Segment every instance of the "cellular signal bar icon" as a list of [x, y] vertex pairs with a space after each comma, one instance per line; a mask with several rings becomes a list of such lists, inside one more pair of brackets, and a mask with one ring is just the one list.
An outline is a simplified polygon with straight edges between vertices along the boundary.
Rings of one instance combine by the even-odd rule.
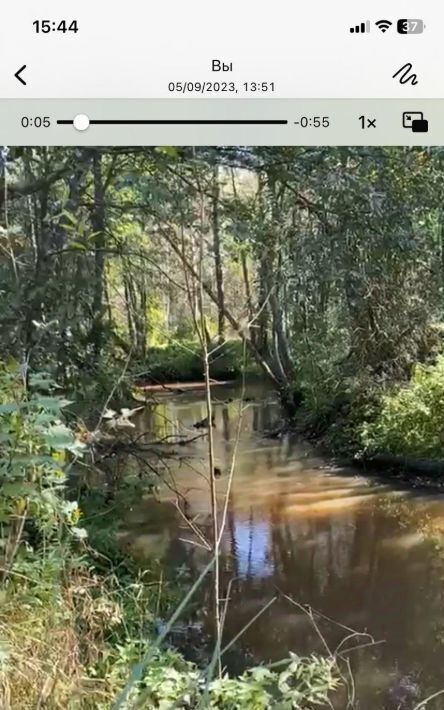
[[350, 27], [350, 33], [366, 33], [370, 32], [370, 21], [367, 20], [366, 22], [362, 22], [354, 27]]

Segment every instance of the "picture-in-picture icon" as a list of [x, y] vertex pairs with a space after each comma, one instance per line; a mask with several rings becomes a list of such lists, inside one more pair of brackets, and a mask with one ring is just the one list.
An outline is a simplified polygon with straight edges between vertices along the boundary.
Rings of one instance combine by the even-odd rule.
[[420, 133], [418, 132], [424, 133], [428, 132], [428, 120], [424, 119], [423, 113], [417, 111], [415, 112], [404, 112], [402, 120], [403, 124], [403, 127], [415, 132]]

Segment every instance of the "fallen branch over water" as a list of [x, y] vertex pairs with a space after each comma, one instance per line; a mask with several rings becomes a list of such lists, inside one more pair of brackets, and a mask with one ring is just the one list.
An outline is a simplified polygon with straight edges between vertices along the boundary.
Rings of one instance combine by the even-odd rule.
[[158, 454], [158, 449], [162, 448], [162, 456], [175, 458], [179, 455], [172, 449], [166, 450], [164, 447], [186, 446], [206, 436], [206, 433], [199, 434], [192, 436], [178, 434], [168, 435], [159, 439], [155, 439], [148, 441], [142, 441], [143, 437], [148, 435], [146, 431], [134, 438], [128, 437], [121, 439], [103, 438], [105, 439], [95, 440], [92, 444], [95, 461], [115, 456], [118, 454], [146, 453]]
[[[164, 383], [154, 384], [138, 385], [135, 391], [152, 392], [160, 392], [165, 391], [175, 393], [180, 393], [189, 390], [204, 390], [206, 386], [206, 382], [183, 382], [179, 383], [162, 384]], [[220, 381], [211, 379], [209, 384], [212, 386], [225, 386], [234, 384], [234, 381]]]

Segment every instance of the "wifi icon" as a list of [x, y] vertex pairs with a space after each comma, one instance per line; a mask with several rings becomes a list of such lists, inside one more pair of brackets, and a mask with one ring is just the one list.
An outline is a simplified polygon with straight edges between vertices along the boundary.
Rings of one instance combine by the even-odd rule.
[[384, 33], [390, 28], [393, 23], [391, 21], [387, 20], [380, 20], [376, 22], [375, 21], [375, 25]]

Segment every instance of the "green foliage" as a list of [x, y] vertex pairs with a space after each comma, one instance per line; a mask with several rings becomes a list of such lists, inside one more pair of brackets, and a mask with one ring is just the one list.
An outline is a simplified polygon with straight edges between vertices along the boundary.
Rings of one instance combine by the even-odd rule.
[[361, 427], [361, 440], [366, 452], [384, 452], [421, 457], [442, 458], [444, 454], [444, 432], [442, 423], [444, 419], [444, 356], [440, 354], [435, 365], [430, 366], [416, 365], [411, 380], [408, 385], [392, 389], [381, 397], [378, 409], [371, 411], [369, 419]]
[[62, 409], [70, 403], [60, 397], [50, 394], [40, 394], [41, 389], [50, 390], [54, 388], [47, 377], [30, 377], [28, 388], [17, 366], [12, 362], [7, 366], [0, 366], [0, 520], [2, 524], [2, 542], [6, 567], [12, 565], [20, 545], [25, 524], [34, 526], [48, 539], [66, 529], [79, 538], [81, 534], [76, 526], [79, 519], [78, 504], [65, 501], [64, 494], [67, 468], [73, 457], [83, 455], [83, 445], [77, 441], [62, 421]]
[[[71, 148], [12, 148], [6, 156], [8, 177], [8, 228], [0, 227], [9, 247], [0, 259], [0, 357], [28, 355], [33, 368], [47, 371], [70, 392], [77, 392], [85, 409], [108, 394], [128, 360], [127, 376], [146, 367], [153, 381], [201, 379], [202, 364], [194, 343], [200, 296], [210, 337], [221, 328], [227, 338], [238, 338], [237, 327], [253, 342], [277, 385], [287, 385], [287, 379], [306, 394], [306, 405], [322, 413], [334, 401], [344, 378], [369, 376], [377, 383], [403, 381], [416, 361], [425, 362], [432, 348], [428, 340], [430, 326], [442, 313], [444, 273], [442, 254], [443, 214], [442, 149], [418, 147], [247, 147], [119, 149]], [[230, 347], [213, 362], [213, 377], [228, 379], [238, 374], [240, 357], [231, 357]], [[185, 347], [156, 348], [173, 338]]]
[[233, 679], [226, 677], [212, 682], [210, 686], [210, 707], [228, 710], [242, 710], [247, 707], [253, 710], [262, 710], [266, 708], [273, 707], [285, 710], [307, 710], [316, 706], [324, 705], [331, 691], [338, 687], [338, 682], [335, 669], [335, 663], [331, 660], [316, 657], [302, 658], [292, 654], [287, 666], [279, 674], [263, 667], [250, 669], [239, 678]]
[[[170, 710], [183, 707], [205, 710], [211, 708], [222, 710], [264, 710], [272, 708], [283, 710], [306, 710], [324, 705], [329, 694], [339, 686], [335, 661], [318, 657], [301, 658], [293, 654], [280, 673], [261, 666], [250, 669], [236, 679], [225, 675], [208, 683], [205, 678], [205, 672], [188, 662], [172, 650], [156, 652], [142, 678], [133, 690], [125, 706], [129, 710], [140, 705], [161, 710]], [[125, 645], [116, 647], [117, 658], [113, 658], [109, 668], [100, 670], [113, 684], [120, 685], [131, 667], [140, 662], [148, 645], [139, 642], [129, 641]]]
[[[146, 369], [142, 380], [154, 383], [203, 381], [203, 362], [200, 347], [195, 341], [186, 341], [182, 343], [175, 343], [164, 347], [152, 348], [148, 349], [147, 358], [145, 364]], [[243, 347], [240, 341], [229, 340], [217, 350], [211, 359], [210, 368], [210, 376], [215, 379], [222, 380], [231, 380], [240, 376], [242, 371], [243, 355]], [[249, 359], [247, 363], [249, 372], [254, 371]]]
[[203, 377], [203, 364], [197, 344], [192, 341], [179, 344], [173, 344], [163, 347], [150, 348], [147, 353], [147, 358], [144, 364], [144, 374], [141, 379], [154, 383], [201, 380]]
[[67, 388], [73, 401], [72, 405], [68, 409], [68, 414], [71, 418], [76, 415], [81, 417], [86, 421], [95, 421], [108, 397], [112, 392], [112, 397], [109, 402], [109, 406], [116, 406], [123, 401], [128, 401], [131, 396], [132, 384], [132, 377], [125, 369], [125, 362], [117, 359], [110, 354], [105, 354], [100, 362], [89, 368], [85, 368], [80, 372], [73, 371], [69, 380]]

